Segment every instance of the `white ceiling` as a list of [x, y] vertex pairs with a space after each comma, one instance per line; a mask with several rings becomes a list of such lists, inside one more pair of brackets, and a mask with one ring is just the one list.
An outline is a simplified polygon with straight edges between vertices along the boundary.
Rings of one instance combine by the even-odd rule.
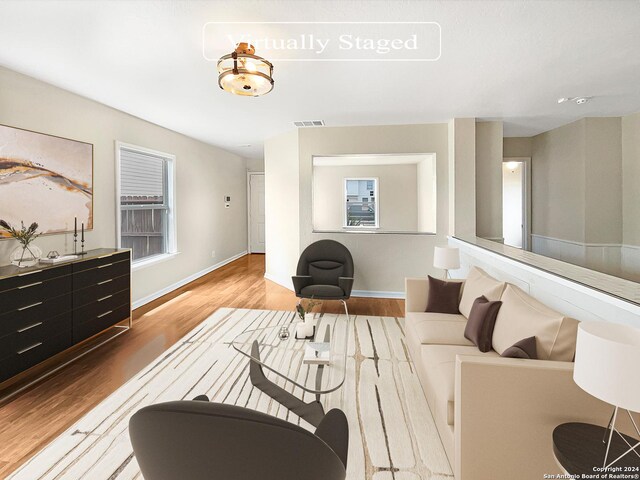
[[[623, 115], [640, 109], [640, 1], [397, 1], [250, 1], [1, 1], [0, 5], [0, 65], [28, 74], [142, 118], [247, 157], [261, 157], [263, 139], [292, 128], [294, 120], [325, 120], [327, 126], [440, 122], [457, 116], [504, 120], [506, 136], [530, 136], [584, 116]], [[202, 54], [202, 26], [208, 21], [303, 21], [436, 21], [442, 26], [442, 57], [436, 62], [407, 63], [355, 62], [274, 62], [276, 84], [272, 93], [260, 98], [239, 98], [218, 89], [215, 63], [205, 61]], [[556, 104], [557, 97], [595, 96], [587, 105]]]

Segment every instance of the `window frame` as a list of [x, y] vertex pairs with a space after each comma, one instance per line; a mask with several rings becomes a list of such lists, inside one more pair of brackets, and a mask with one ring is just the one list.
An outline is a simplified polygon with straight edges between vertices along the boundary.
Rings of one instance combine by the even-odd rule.
[[[343, 217], [343, 230], [365, 230], [380, 229], [380, 209], [379, 186], [379, 177], [343, 177], [343, 197], [342, 201]], [[375, 202], [375, 208], [374, 213], [375, 225], [364, 225], [356, 226], [347, 224], [347, 209], [348, 189], [347, 187], [348, 181], [373, 181], [373, 187]]]
[[[121, 194], [121, 153], [123, 149], [130, 150], [137, 153], [144, 154], [161, 158], [165, 161], [164, 166], [166, 170], [166, 185], [164, 185], [164, 196], [165, 200], [163, 207], [167, 210], [165, 230], [166, 252], [146, 257], [136, 260], [132, 260], [132, 270], [155, 264], [172, 258], [178, 254], [177, 245], [177, 228], [175, 192], [175, 165], [176, 159], [175, 155], [119, 141], [115, 141], [115, 177], [116, 219], [116, 247], [121, 249], [121, 219], [122, 215]], [[145, 209], [145, 207], [134, 207], [130, 210]]]

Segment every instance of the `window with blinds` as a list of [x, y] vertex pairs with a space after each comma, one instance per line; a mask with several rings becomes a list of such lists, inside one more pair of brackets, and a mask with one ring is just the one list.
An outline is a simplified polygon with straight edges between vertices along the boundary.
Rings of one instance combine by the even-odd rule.
[[148, 151], [130, 146], [119, 146], [119, 186], [120, 196], [119, 200], [120, 218], [119, 230], [120, 247], [132, 249], [133, 262], [174, 252], [174, 235], [172, 178], [173, 156]]

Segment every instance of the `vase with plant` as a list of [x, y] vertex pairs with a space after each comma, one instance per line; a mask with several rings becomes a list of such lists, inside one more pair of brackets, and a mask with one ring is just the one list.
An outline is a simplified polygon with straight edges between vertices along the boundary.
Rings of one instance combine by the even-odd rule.
[[314, 334], [315, 327], [311, 310], [316, 306], [322, 303], [314, 300], [313, 298], [310, 299], [302, 299], [296, 306], [296, 311], [302, 322], [296, 325], [296, 338], [300, 339], [311, 338]]
[[25, 227], [24, 222], [21, 222], [21, 228], [17, 229], [4, 220], [0, 220], [0, 226], [4, 231], [8, 233], [10, 237], [16, 239], [20, 244], [12, 253], [10, 257], [11, 263], [19, 267], [29, 267], [37, 264], [42, 255], [41, 249], [31, 243], [41, 234], [37, 233], [38, 224], [34, 221], [30, 226]]

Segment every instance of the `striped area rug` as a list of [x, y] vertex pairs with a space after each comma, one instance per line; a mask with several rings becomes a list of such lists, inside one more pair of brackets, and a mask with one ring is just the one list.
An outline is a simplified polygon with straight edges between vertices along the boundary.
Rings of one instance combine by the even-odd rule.
[[[311, 426], [253, 387], [248, 378], [248, 361], [228, 344], [238, 333], [246, 329], [297, 321], [293, 312], [222, 308], [215, 313], [61, 435], [9, 477], [13, 480], [52, 480], [56, 479], [129, 480], [143, 478], [133, 455], [127, 431], [128, 420], [135, 411], [149, 404], [180, 399], [189, 399], [205, 393], [214, 401], [246, 406], [283, 418], [313, 430]], [[326, 411], [335, 407], [341, 408], [349, 418], [350, 437], [347, 479], [352, 480], [452, 480], [451, 470], [404, 342], [403, 318], [362, 316], [351, 315], [346, 381], [342, 388], [321, 398]], [[336, 333], [344, 331], [345, 315], [317, 314], [319, 326], [330, 325]], [[292, 388], [293, 393], [308, 401], [300, 392]]]

